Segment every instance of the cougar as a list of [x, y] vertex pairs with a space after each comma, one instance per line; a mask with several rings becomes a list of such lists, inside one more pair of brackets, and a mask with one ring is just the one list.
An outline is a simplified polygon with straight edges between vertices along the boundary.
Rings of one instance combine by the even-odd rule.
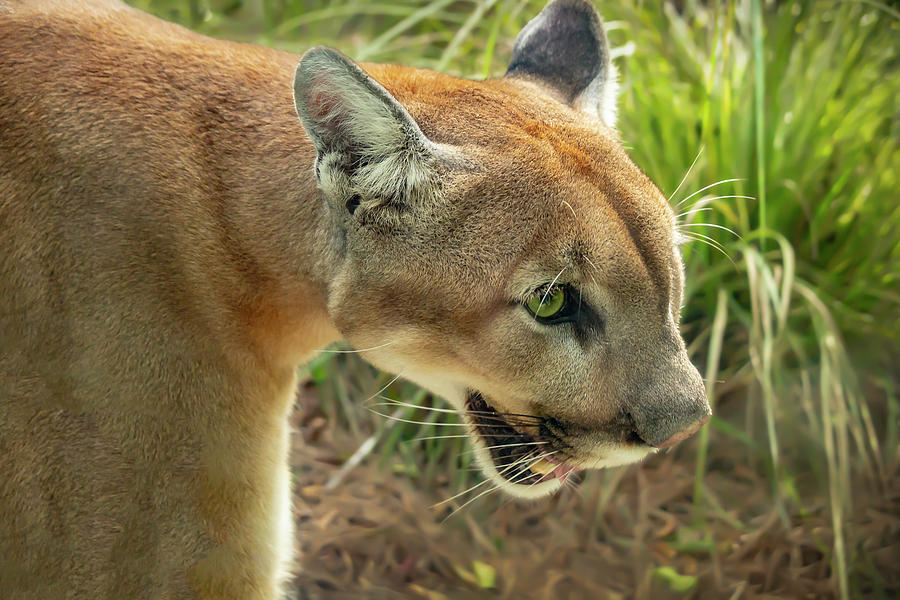
[[679, 333], [683, 270], [673, 212], [663, 194], [627, 156], [615, 127], [616, 76], [601, 18], [586, 0], [554, 0], [520, 31], [505, 76], [476, 82], [411, 67], [356, 63], [333, 49], [318, 47], [297, 56], [261, 47], [210, 39], [113, 1], [72, 2], [0, 0], [0, 594], [5, 600], [62, 598], [275, 599], [294, 561], [288, 463], [289, 416], [300, 365], [327, 344], [344, 339], [374, 365], [419, 384], [449, 402], [463, 417], [484, 475], [513, 496], [531, 498], [555, 492], [571, 472], [633, 462], [692, 435], [711, 415], [703, 384]]

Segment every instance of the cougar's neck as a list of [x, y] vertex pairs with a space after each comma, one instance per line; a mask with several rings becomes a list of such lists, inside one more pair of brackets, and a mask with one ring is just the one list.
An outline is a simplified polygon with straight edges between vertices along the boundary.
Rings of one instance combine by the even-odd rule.
[[223, 83], [227, 93], [212, 96], [203, 125], [208, 128], [211, 160], [206, 177], [222, 191], [221, 209], [216, 215], [221, 229], [228, 232], [223, 249], [229, 269], [239, 281], [242, 293], [231, 297], [232, 308], [256, 353], [277, 364], [294, 366], [309, 359], [317, 350], [340, 337], [327, 316], [328, 287], [338, 265], [340, 237], [316, 185], [314, 170], [315, 152], [295, 112], [290, 88], [297, 57], [261, 48], [243, 47], [251, 55], [241, 54], [248, 64], [225, 71], [235, 79]]

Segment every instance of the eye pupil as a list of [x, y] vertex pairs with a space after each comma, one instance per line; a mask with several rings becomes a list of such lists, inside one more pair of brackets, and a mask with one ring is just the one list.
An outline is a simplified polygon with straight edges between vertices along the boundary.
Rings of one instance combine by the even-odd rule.
[[536, 292], [530, 297], [526, 303], [527, 309], [536, 317], [544, 319], [553, 317], [562, 311], [566, 303], [566, 288], [558, 287], [548, 292], [541, 290]]

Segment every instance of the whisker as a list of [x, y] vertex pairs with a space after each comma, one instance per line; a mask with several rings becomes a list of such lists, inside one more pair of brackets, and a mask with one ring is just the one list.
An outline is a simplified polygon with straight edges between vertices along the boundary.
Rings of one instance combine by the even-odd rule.
[[[506, 420], [493, 417], [481, 417], [484, 421], [472, 424], [476, 427], [483, 427], [489, 429], [502, 429], [507, 428], [511, 425], [522, 427], [532, 427], [538, 424], [525, 422], [521, 423], [515, 422], [511, 423]], [[520, 432], [513, 427], [513, 433], [503, 433], [503, 435], [510, 437], [525, 437], [530, 434]], [[489, 431], [488, 435], [499, 435], [497, 432]]]
[[707, 236], [707, 239], [703, 239], [702, 237], [697, 237], [695, 236], [702, 235], [695, 232], [688, 232], [680, 231], [679, 234], [686, 239], [704, 244], [722, 251], [721, 245]]
[[[531, 441], [529, 442], [525, 442], [506, 444], [502, 444], [489, 446], [485, 446], [484, 449], [488, 450], [493, 449], [510, 448], [514, 447], [531, 446], [544, 445], [548, 443], [547, 441]], [[458, 456], [463, 456], [474, 453], [477, 449], [473, 448], [463, 452]]]
[[696, 213], [701, 212], [707, 211], [711, 211], [713, 209], [710, 207], [703, 207], [701, 208], [694, 208], [678, 214], [676, 215], [676, 219]]
[[563, 482], [563, 486], [579, 496], [581, 498], [583, 498], [583, 491], [582, 487], [577, 484], [574, 479], [570, 476]]
[[692, 209], [700, 210], [701, 208], [705, 208], [709, 205], [718, 200], [735, 199], [755, 200], [756, 198], [752, 196], [729, 194], [731, 195], [708, 196], [704, 196], [692, 203]]
[[386, 347], [394, 343], [393, 341], [380, 345], [368, 348], [361, 349], [347, 350], [329, 350], [327, 349], [319, 351], [325, 353], [348, 354], [359, 353], [371, 351]]
[[[582, 254], [582, 258], [595, 270], [599, 273], [601, 271], [597, 267], [586, 255]], [[599, 287], [596, 280], [590, 271], [587, 271], [588, 274], [595, 286]]]
[[570, 203], [569, 203], [565, 200], [561, 200], [561, 203], [567, 206], [572, 213], [577, 224], [578, 220], [578, 219], [576, 214], [573, 208]]
[[[503, 433], [503, 437], [507, 438], [526, 439], [533, 438], [530, 435], [522, 433]], [[489, 428], [493, 427], [494, 428], [498, 428], [498, 426], [492, 425], [486, 425], [485, 427]], [[481, 434], [481, 432], [478, 433]]]
[[[486, 478], [484, 480], [457, 494], [451, 497], [441, 501], [431, 506], [432, 509], [447, 503], [484, 485], [484, 484], [493, 480]], [[513, 467], [518, 463], [514, 463], [511, 465], [507, 465], [503, 471], [499, 471], [501, 475]]]
[[670, 195], [668, 199], [669, 203], [672, 200], [686, 180], [700, 157], [704, 149], [704, 145], [701, 145], [695, 158], [692, 162], [682, 179], [674, 191]]
[[[420, 421], [398, 418], [380, 412], [367, 406], [366, 409], [375, 414], [387, 419], [412, 424], [431, 426], [460, 427], [468, 427], [471, 425], [467, 423], [451, 423], [435, 421], [435, 422]], [[527, 434], [517, 433], [503, 434], [507, 437], [531, 437]], [[487, 424], [486, 427], [497, 427], [499, 426]], [[506, 425], [507, 421], [499, 421], [501, 424]], [[472, 426], [477, 427], [477, 425]]]
[[727, 199], [743, 199], [756, 200], [756, 197], [752, 196], [742, 195], [728, 194], [730, 195], [724, 195], [709, 197], [703, 197], [702, 200], [695, 203], [695, 206], [701, 203], [699, 202], [708, 203], [716, 200]]
[[388, 387], [398, 380], [403, 374], [398, 374], [389, 381], [381, 388], [372, 395], [365, 400], [364, 400], [362, 404], [366, 404], [371, 400], [376, 397], [383, 397], [379, 395], [385, 391]]
[[464, 414], [477, 416], [485, 420], [515, 425], [526, 426], [532, 426], [539, 425], [543, 422], [543, 418], [535, 416], [508, 414], [485, 411], [481, 412], [470, 411]]
[[[442, 523], [447, 521], [451, 517], [476, 500], [487, 494], [488, 494], [501, 488], [501, 485], [497, 485], [491, 489], [484, 491], [470, 499], [453, 511], [446, 517], [442, 521]], [[553, 452], [541, 455], [530, 462], [522, 474], [511, 480], [508, 481], [514, 484], [518, 481], [524, 478], [523, 475], [530, 475], [529, 471], [531, 467], [542, 459], [555, 453]]]
[[[523, 469], [521, 473], [513, 477], [509, 482], [515, 484], [535, 474], [535, 473], [531, 471], [531, 467], [535, 465], [542, 460], [557, 453], [555, 450], [551, 452], [543, 453], [535, 458]], [[543, 482], [543, 479], [528, 485], [534, 485]]]
[[579, 293], [578, 308], [576, 315], [576, 320], [580, 318], [580, 312], [582, 304], [582, 298], [583, 290], [582, 286], [579, 286], [578, 289]]
[[713, 238], [707, 235], [694, 231], [688, 231], [686, 232], [682, 231], [681, 234], [686, 234], [690, 236], [698, 236], [693, 239], [700, 238], [707, 243], [716, 247], [724, 251], [724, 246], [719, 242]]
[[[464, 503], [457, 508], [452, 511], [443, 519], [442, 518], [441, 524], [445, 523], [448, 520], [468, 505], [484, 495], [500, 489], [501, 486], [495, 484], [493, 487], [475, 496]], [[486, 479], [485, 482], [491, 481], [493, 480]]]
[[434, 407], [429, 407], [395, 400], [384, 396], [380, 396], [378, 397], [387, 401], [387, 402], [374, 403], [369, 406], [391, 406], [393, 405], [406, 407], [416, 409], [426, 410], [434, 412], [443, 413], [460, 414], [454, 409], [445, 409]]
[[[711, 238], [695, 232], [679, 232], [684, 238], [708, 245], [721, 253], [736, 267], [736, 263], [720, 244]], [[695, 236], [702, 236], [700, 237], [693, 237]]]
[[720, 225], [711, 223], [692, 223], [688, 224], [680, 224], [679, 227], [710, 227], [720, 229], [726, 231], [730, 233], [739, 239], [743, 239], [740, 235], [733, 230], [725, 226]]
[[[492, 414], [481, 416], [482, 420], [488, 422], [474, 423], [473, 427], [499, 428], [505, 426], [517, 425], [522, 426], [535, 426], [537, 423], [520, 422], [507, 420]], [[450, 423], [439, 421], [429, 422], [406, 420], [405, 422], [425, 425], [444, 426], [464, 426], [469, 425], [466, 423]], [[439, 413], [455, 412], [455, 411], [443, 409], [433, 409], [426, 407], [401, 403], [400, 406], [405, 407], [420, 408], [424, 410], [433, 410]], [[529, 434], [518, 432], [512, 433], [503, 433], [504, 437], [530, 437]], [[387, 418], [392, 418], [388, 415], [385, 415], [368, 406], [366, 408], [374, 413]], [[370, 406], [391, 406], [393, 403], [378, 403]]]
[[493, 411], [467, 411], [467, 414], [480, 415], [497, 415], [514, 419], [531, 420], [538, 422], [543, 421], [543, 417], [519, 413], [508, 413]]
[[[533, 451], [517, 459], [513, 460], [513, 462], [503, 465], [496, 465], [504, 467], [502, 471], [497, 471], [501, 474], [504, 474], [515, 467], [524, 465], [525, 463], [529, 463], [523, 472], [527, 472], [531, 466], [537, 463], [540, 459], [545, 458], [557, 453], [556, 451], [551, 451], [536, 455]], [[511, 479], [507, 481], [514, 481]]]
[[550, 452], [546, 452], [537, 456], [537, 457], [533, 459], [523, 471], [523, 473], [510, 480], [510, 482], [515, 483], [535, 473], [530, 472], [531, 467], [535, 465], [542, 460], [551, 456], [557, 453], [555, 450]]
[[731, 182], [744, 181], [740, 178], [733, 178], [731, 179], [724, 179], [708, 185], [696, 191], [677, 203], [676, 208], [681, 206], [685, 203], [691, 198], [715, 186]]
[[401, 443], [407, 444], [415, 442], [431, 440], [445, 439], [464, 438], [468, 438], [471, 436], [468, 434], [460, 434], [458, 435], [451, 435], [429, 436], [414, 438], [409, 440], [401, 441]]
[[546, 299], [553, 287], [556, 282], [562, 274], [568, 267], [563, 267], [563, 268], [551, 282], [544, 294], [539, 305], [538, 311], [540, 311]]
[[388, 419], [406, 423], [421, 425], [432, 426], [465, 427], [469, 427], [469, 424], [465, 423], [451, 423], [435, 422], [417, 421], [399, 418], [394, 417], [390, 415], [386, 415], [370, 408], [366, 407], [369, 410], [375, 414]]
[[486, 478], [481, 481], [477, 483], [463, 491], [458, 493], [451, 497], [441, 501], [428, 507], [432, 509], [436, 508], [470, 492], [471, 492], [487, 483], [491, 481], [490, 479]]
[[[474, 411], [468, 410], [466, 414], [480, 416], [486, 419], [491, 420], [522, 425], [527, 424], [537, 424], [541, 422], [543, 418], [533, 415], [529, 415], [517, 413], [503, 413], [495, 411]], [[378, 396], [387, 402], [374, 403], [369, 406], [391, 406], [395, 405], [441, 413], [449, 413], [461, 416], [463, 415], [455, 409], [445, 409], [408, 403], [382, 396]], [[533, 423], [528, 423], [529, 419]]]

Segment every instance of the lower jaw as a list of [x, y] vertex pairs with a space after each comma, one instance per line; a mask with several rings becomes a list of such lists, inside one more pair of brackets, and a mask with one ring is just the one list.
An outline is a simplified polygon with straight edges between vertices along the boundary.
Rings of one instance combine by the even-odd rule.
[[521, 479], [508, 479], [498, 471], [496, 466], [490, 458], [485, 458], [490, 463], [482, 465], [483, 471], [494, 484], [511, 496], [524, 499], [533, 499], [550, 495], [558, 491], [565, 481], [552, 476], [533, 473]]
[[[487, 448], [507, 442], [524, 444], [541, 441], [531, 437], [523, 442], [523, 433], [504, 421], [498, 423], [499, 413], [478, 393], [470, 392], [466, 400], [466, 407], [471, 413], [467, 418], [474, 429], [476, 453], [478, 461], [486, 475], [499, 487], [512, 496], [524, 498], [535, 498], [551, 494], [558, 490], [576, 469], [538, 456], [528, 459], [529, 451], [518, 455], [514, 451], [507, 454]], [[485, 415], [488, 410], [493, 414]]]

